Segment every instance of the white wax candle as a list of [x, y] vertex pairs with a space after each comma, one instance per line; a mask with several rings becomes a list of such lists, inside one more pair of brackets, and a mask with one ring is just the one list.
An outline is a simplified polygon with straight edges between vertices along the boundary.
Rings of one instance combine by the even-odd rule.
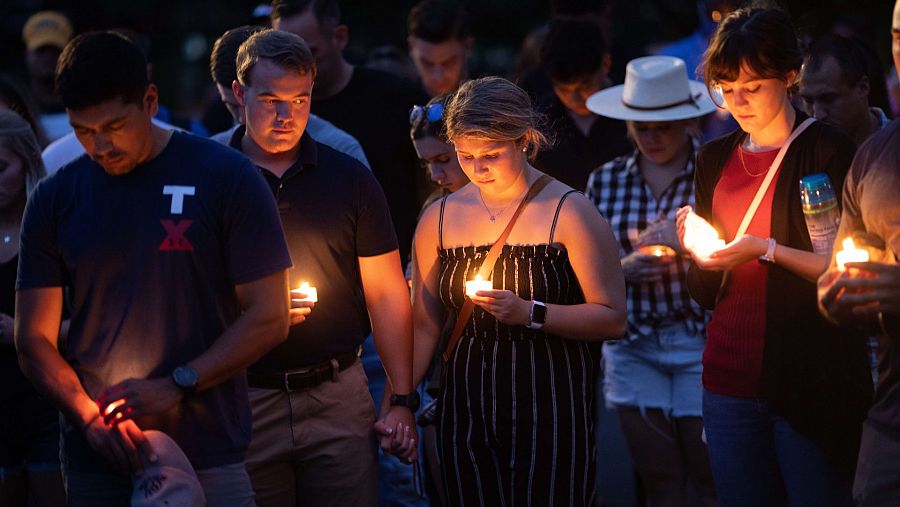
[[466, 296], [470, 297], [475, 296], [477, 291], [482, 290], [493, 290], [493, 285], [492, 280], [483, 280], [481, 276], [477, 275], [475, 280], [465, 281], [465, 292]]
[[843, 271], [846, 269], [845, 264], [849, 262], [867, 262], [869, 259], [869, 255], [868, 250], [856, 248], [852, 238], [847, 237], [843, 242], [843, 250], [836, 252], [836, 262], [839, 270]]
[[724, 248], [726, 244], [724, 240], [720, 238], [717, 231], [706, 221], [701, 217], [692, 211], [685, 217], [685, 233], [683, 241], [685, 247], [697, 255], [702, 258], [708, 258], [712, 253]]
[[[302, 282], [299, 288], [291, 290], [291, 294], [292, 300], [299, 301], [304, 301], [317, 302], [317, 291], [316, 287], [310, 286], [308, 282]], [[304, 293], [307, 297], [301, 297]]]

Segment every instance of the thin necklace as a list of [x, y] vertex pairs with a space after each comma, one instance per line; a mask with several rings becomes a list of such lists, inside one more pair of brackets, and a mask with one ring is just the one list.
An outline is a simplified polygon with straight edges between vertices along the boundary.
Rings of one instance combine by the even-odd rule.
[[520, 200], [524, 195], [518, 199], [513, 200], [497, 212], [493, 212], [487, 205], [483, 198], [483, 196], [479, 188], [479, 196], [483, 205], [486, 210], [488, 214], [489, 220], [492, 223], [494, 223], [498, 217], [499, 217], [514, 203]]
[[761, 172], [756, 174], [752, 173], [748, 170], [744, 160], [743, 151], [744, 151], [743, 146], [743, 142], [738, 148], [739, 152], [739, 156], [742, 167], [746, 174], [752, 177], [758, 177], [767, 172], [768, 168]]

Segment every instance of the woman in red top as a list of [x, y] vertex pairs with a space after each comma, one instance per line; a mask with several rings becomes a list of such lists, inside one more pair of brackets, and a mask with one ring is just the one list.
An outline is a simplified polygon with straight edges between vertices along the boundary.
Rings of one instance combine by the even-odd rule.
[[[829, 324], [816, 312], [815, 281], [828, 265], [829, 257], [813, 253], [800, 202], [799, 179], [810, 173], [825, 172], [840, 189], [854, 151], [851, 141], [828, 127], [815, 122], [794, 139], [745, 232], [737, 238], [739, 226], [778, 153], [806, 116], [792, 107], [788, 94], [803, 59], [788, 14], [776, 9], [742, 9], [729, 15], [718, 27], [704, 58], [705, 82], [720, 94], [723, 105], [741, 126], [737, 131], [704, 146], [698, 155], [695, 183], [697, 213], [713, 224], [729, 245], [707, 257], [695, 255], [688, 282], [692, 297], [713, 311], [703, 359], [703, 417], [717, 495], [722, 505], [851, 505], [850, 484], [861, 425], [871, 390], [863, 340], [856, 341]], [[685, 210], [680, 210], [678, 224], [683, 239]]]

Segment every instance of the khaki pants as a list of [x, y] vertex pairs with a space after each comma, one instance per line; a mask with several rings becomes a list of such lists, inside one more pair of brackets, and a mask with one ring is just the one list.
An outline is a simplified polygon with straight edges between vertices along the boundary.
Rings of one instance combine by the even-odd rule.
[[853, 488], [853, 497], [859, 507], [895, 507], [900, 505], [900, 438], [884, 431], [874, 424], [867, 421], [864, 425], [857, 468]]
[[376, 445], [373, 428], [375, 417], [373, 402], [367, 387], [367, 380], [360, 362], [338, 374], [337, 381], [327, 381], [314, 388], [289, 393], [278, 390], [250, 388], [249, 395], [253, 415], [252, 438], [247, 455], [246, 466], [260, 507], [279, 506], [375, 506], [377, 501]]

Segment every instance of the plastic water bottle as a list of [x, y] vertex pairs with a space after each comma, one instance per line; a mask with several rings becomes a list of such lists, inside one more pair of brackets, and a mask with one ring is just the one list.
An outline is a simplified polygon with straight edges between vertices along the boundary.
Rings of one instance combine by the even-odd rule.
[[800, 181], [800, 187], [803, 213], [814, 252], [821, 255], [831, 255], [833, 247], [837, 234], [840, 221], [840, 212], [835, 195], [834, 189], [827, 174], [823, 173], [815, 173], [803, 177]]

